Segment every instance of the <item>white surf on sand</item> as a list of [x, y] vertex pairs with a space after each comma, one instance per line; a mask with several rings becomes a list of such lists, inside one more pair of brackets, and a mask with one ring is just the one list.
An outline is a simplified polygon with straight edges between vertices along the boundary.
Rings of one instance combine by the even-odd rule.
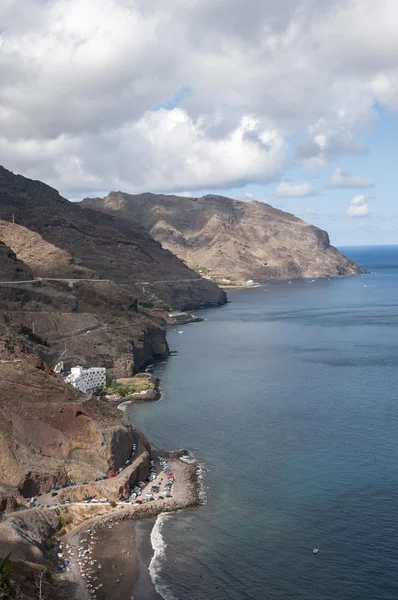
[[163, 513], [158, 516], [155, 524], [152, 530], [150, 538], [154, 554], [149, 565], [149, 573], [157, 593], [165, 599], [163, 600], [179, 600], [171, 591], [162, 578], [162, 569], [165, 558], [165, 554], [167, 545], [162, 534], [162, 529], [166, 520], [170, 519], [172, 515]]
[[[158, 515], [157, 519], [150, 536], [152, 548], [154, 553], [148, 568], [152, 582], [153, 582], [156, 592], [166, 600], [178, 600], [165, 583], [162, 578], [162, 570], [163, 564], [166, 558], [166, 551], [167, 545], [162, 534], [163, 525], [166, 521], [174, 516], [181, 511], [176, 511], [176, 513], [162, 514]], [[201, 503], [204, 504], [207, 502], [207, 498], [203, 478], [208, 469], [203, 464], [199, 463], [196, 457], [192, 454], [188, 454], [180, 457], [180, 460], [190, 464], [194, 463], [198, 466], [196, 472], [199, 484], [199, 495]]]

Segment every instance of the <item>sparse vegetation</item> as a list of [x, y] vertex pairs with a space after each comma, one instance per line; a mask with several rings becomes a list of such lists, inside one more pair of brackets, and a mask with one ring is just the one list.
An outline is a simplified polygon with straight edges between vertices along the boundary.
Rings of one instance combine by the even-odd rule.
[[70, 516], [66, 515], [61, 515], [60, 518], [60, 522], [61, 528], [63, 528], [67, 526], [71, 521], [71, 520]]
[[145, 308], [153, 308], [154, 305], [153, 302], [149, 301], [139, 301], [138, 304], [140, 307]]
[[10, 579], [11, 574], [12, 570], [12, 563], [10, 559], [11, 554], [8, 554], [2, 561], [0, 564], [0, 599], [16, 598], [15, 590], [12, 585]]
[[154, 383], [146, 378], [141, 377], [136, 381], [128, 385], [124, 386], [117, 386], [119, 385], [108, 387], [103, 385], [102, 392], [108, 394], [116, 394], [122, 397], [124, 397], [131, 394], [138, 393], [155, 388], [154, 387]]
[[113, 508], [115, 508], [117, 506], [117, 502], [113, 500], [109, 501], [110, 506]]
[[195, 272], [201, 275], [208, 275], [210, 274], [210, 270], [207, 268], [202, 266], [196, 265], [193, 269]]

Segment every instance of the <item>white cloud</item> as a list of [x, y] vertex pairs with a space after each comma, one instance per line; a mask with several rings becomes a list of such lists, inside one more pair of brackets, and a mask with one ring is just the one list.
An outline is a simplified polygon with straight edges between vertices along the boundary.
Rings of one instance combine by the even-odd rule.
[[343, 188], [369, 188], [373, 187], [373, 182], [369, 180], [364, 179], [359, 175], [352, 175], [340, 167], [336, 167], [332, 174], [331, 178], [326, 187]]
[[[203, 135], [201, 124], [193, 122], [182, 109], [146, 112], [141, 119], [123, 124], [120, 128], [83, 136], [61, 136], [50, 143], [44, 140], [33, 142], [26, 140], [10, 141], [0, 135], [0, 153], [23, 163], [23, 170], [29, 176], [39, 176], [52, 185], [56, 184], [71, 191], [81, 190], [106, 189], [111, 181], [114, 188], [136, 192], [143, 190], [164, 191], [197, 190], [231, 184], [241, 185], [252, 180], [262, 182], [278, 177], [286, 156], [287, 146], [278, 131], [257, 129], [258, 124], [250, 119], [245, 119], [223, 139], [212, 139]], [[48, 164], [50, 157], [53, 167], [49, 169]]]
[[310, 182], [306, 182], [296, 183], [284, 181], [279, 183], [276, 187], [274, 192], [276, 197], [307, 197], [317, 195], [317, 192]]
[[[1, 134], [0, 162], [11, 169], [48, 180], [63, 190], [86, 190], [97, 184], [103, 189], [123, 187], [127, 190], [160, 189], [167, 191], [239, 185], [249, 182], [270, 182], [286, 167], [286, 139], [301, 139], [296, 149], [296, 158], [308, 169], [318, 168], [345, 154], [360, 154], [367, 151], [357, 137], [372, 119], [376, 102], [398, 110], [398, 3], [394, 0], [379, 0], [376, 12], [373, 0], [336, 0], [332, 2], [309, 0], [251, 0], [249, 12], [240, 0], [147, 0], [143, 2], [120, 0], [8, 0], [0, 6], [0, 110]], [[171, 116], [154, 108], [177, 105]]]
[[356, 195], [350, 202], [350, 204], [346, 212], [347, 215], [353, 217], [363, 217], [369, 214], [369, 207], [368, 203], [363, 195]]

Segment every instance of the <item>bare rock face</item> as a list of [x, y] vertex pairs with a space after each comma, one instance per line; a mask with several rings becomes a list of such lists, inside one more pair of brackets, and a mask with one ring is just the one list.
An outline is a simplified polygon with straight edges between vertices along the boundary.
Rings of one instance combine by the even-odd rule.
[[211, 276], [218, 279], [229, 278], [233, 281], [243, 281], [251, 278], [260, 280], [351, 275], [361, 272], [359, 267], [330, 245], [329, 236], [325, 231], [310, 225], [291, 215], [260, 202], [243, 202], [216, 195], [209, 195], [199, 198], [195, 198], [150, 194], [131, 195], [120, 192], [113, 192], [104, 198], [85, 199], [81, 205], [113, 215], [122, 216], [143, 225], [149, 233], [165, 247], [177, 255], [192, 268], [208, 270]]
[[10, 512], [15, 510], [17, 506], [17, 502], [15, 492], [15, 488], [8, 486], [0, 484], [0, 514], [3, 512]]
[[25, 561], [40, 564], [45, 564], [48, 551], [48, 541], [51, 537], [59, 528], [59, 514], [55, 511], [42, 511], [34, 509], [30, 511], [24, 511], [17, 515], [10, 516], [0, 526], [0, 556], [4, 556], [12, 549], [12, 561]]
[[71, 480], [81, 481], [93, 478], [123, 465], [132, 452], [132, 427], [127, 423], [121, 422], [121, 412], [104, 402], [94, 399], [88, 400], [73, 387], [65, 384], [30, 362], [10, 356], [8, 360], [0, 362], [0, 483], [7, 487], [8, 495], [3, 494], [2, 504], [6, 503], [7, 509], [12, 490], [27, 499], [56, 485], [61, 485]]
[[2, 241], [0, 241], [0, 279], [3, 281], [19, 281], [33, 278], [33, 274], [30, 268], [25, 264], [21, 260], [17, 259], [16, 253]]
[[[11, 581], [14, 595], [6, 597], [28, 600], [33, 600], [40, 597], [50, 597], [54, 600], [61, 600], [60, 590], [55, 585], [51, 572], [54, 568], [54, 555], [51, 556], [49, 540], [60, 528], [60, 515], [58, 511], [33, 510], [23, 511], [3, 519], [0, 525], [0, 557], [4, 557], [11, 553], [12, 569]], [[42, 589], [46, 592], [39, 595], [40, 583], [42, 580]]]

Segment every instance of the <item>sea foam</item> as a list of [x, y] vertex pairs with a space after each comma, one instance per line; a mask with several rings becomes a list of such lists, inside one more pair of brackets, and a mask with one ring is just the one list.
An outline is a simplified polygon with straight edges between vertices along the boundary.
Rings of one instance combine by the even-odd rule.
[[160, 514], [157, 518], [156, 522], [152, 530], [150, 538], [154, 554], [149, 565], [149, 573], [157, 593], [162, 596], [166, 600], [179, 600], [171, 591], [162, 578], [162, 567], [166, 557], [165, 556], [167, 545], [162, 534], [162, 529], [166, 520], [170, 519], [173, 516], [169, 514]]

